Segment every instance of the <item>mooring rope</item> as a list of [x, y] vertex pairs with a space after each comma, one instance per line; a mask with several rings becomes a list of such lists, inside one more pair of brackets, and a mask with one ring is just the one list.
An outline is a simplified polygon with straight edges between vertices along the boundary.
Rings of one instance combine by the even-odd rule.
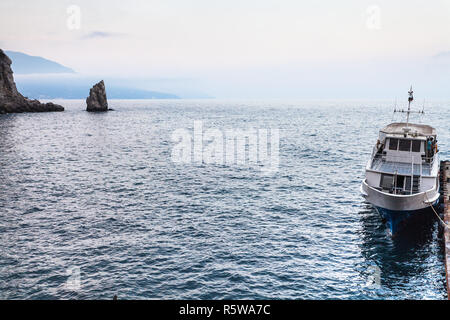
[[425, 192], [425, 195], [430, 206], [437, 217], [445, 229], [446, 228], [450, 228], [450, 227], [448, 224], [447, 225], [443, 219], [442, 221], [442, 219], [436, 211], [433, 205], [431, 204], [427, 194], [427, 192]]

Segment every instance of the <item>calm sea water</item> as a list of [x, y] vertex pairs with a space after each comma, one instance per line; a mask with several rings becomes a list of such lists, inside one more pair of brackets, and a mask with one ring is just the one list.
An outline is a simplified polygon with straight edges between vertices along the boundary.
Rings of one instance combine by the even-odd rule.
[[[412, 227], [410, 232], [391, 238], [377, 213], [359, 195], [359, 186], [364, 174], [364, 168], [380, 128], [392, 120], [392, 103], [368, 101], [248, 101], [192, 100], [110, 101], [113, 112], [95, 114], [84, 112], [84, 101], [58, 101], [66, 107], [65, 113], [0, 115], [0, 299], [111, 299], [115, 294], [124, 299], [182, 298], [193, 299], [241, 299], [246, 298], [319, 299], [442, 299], [446, 297], [443, 246], [437, 222], [432, 215]], [[178, 128], [193, 129], [193, 120], [202, 120], [204, 128], [280, 128], [280, 164], [278, 173], [267, 176], [254, 168], [220, 165], [173, 164], [171, 133]], [[426, 107], [431, 112], [421, 121], [432, 123], [438, 130], [442, 158], [450, 158], [449, 108], [446, 102], [433, 102]]]

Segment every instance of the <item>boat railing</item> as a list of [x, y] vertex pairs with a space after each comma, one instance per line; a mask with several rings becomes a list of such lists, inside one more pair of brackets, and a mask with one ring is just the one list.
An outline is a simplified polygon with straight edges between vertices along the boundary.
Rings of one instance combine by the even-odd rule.
[[399, 190], [394, 182], [393, 189], [389, 192], [396, 194], [414, 194], [420, 191], [420, 188], [423, 183], [423, 174], [428, 175], [431, 173], [432, 165], [435, 160], [430, 158], [428, 161], [419, 155], [416, 154], [409, 157], [405, 155], [400, 156], [390, 155], [388, 156], [389, 161], [386, 160], [386, 156], [381, 154], [376, 154], [373, 159], [371, 169], [393, 174], [394, 181], [396, 181], [398, 175], [408, 176], [410, 180], [410, 185], [401, 186]]
[[[407, 188], [407, 184], [399, 186], [397, 184], [397, 178], [399, 174], [398, 170], [396, 168], [393, 176], [393, 187], [390, 191], [390, 193], [397, 194], [408, 194], [412, 195], [419, 192], [421, 183], [422, 183], [422, 164], [416, 164], [414, 163], [414, 159], [411, 159], [411, 174], [409, 177], [410, 181], [409, 184], [409, 188]], [[419, 176], [414, 174], [414, 166], [416, 165], [420, 165], [419, 174]], [[418, 184], [416, 186], [416, 182], [417, 180]]]
[[[431, 168], [434, 164], [436, 157], [436, 155], [435, 155], [431, 157], [426, 157], [422, 155], [411, 155], [411, 159], [410, 157], [411, 162], [407, 161], [408, 157], [402, 156], [397, 156], [389, 155], [389, 157], [388, 158], [386, 154], [379, 153], [377, 153], [372, 155], [372, 160], [379, 160], [392, 162], [405, 163], [412, 163], [419, 164], [422, 166], [424, 164], [429, 164]], [[416, 158], [420, 157], [422, 161], [414, 161], [414, 159], [418, 159]]]

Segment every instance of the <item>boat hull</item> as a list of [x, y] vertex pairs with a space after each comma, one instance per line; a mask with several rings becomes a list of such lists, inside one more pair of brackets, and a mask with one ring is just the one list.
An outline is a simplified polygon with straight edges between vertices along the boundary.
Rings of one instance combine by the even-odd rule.
[[397, 195], [385, 193], [378, 190], [367, 185], [366, 181], [363, 181], [361, 187], [361, 193], [364, 198], [375, 207], [378, 212], [386, 221], [392, 235], [394, 235], [400, 230], [401, 230], [408, 219], [413, 216], [426, 213], [430, 211], [432, 206], [437, 206], [439, 202], [438, 184], [434, 188], [427, 191], [411, 195]]
[[[385, 220], [391, 234], [394, 235], [404, 228], [406, 223], [412, 218], [417, 216], [426, 214], [430, 214], [432, 209], [429, 207], [421, 209], [409, 211], [397, 211], [391, 210], [384, 208], [374, 206], [375, 208], [382, 218]], [[438, 201], [432, 205], [437, 207]]]

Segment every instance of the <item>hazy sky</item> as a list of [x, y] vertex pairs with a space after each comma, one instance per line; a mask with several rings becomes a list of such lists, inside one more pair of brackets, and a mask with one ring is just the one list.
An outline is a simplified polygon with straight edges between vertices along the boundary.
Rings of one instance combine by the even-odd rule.
[[[450, 82], [450, 0], [420, 1], [338, 1], [260, 0], [256, 1], [176, 0], [146, 1], [31, 1], [1, 0], [0, 5], [0, 47], [52, 59], [76, 70], [79, 74], [112, 76], [148, 80], [161, 78], [170, 79], [190, 79], [197, 89], [211, 95], [221, 97], [347, 97], [389, 97], [403, 94], [412, 82], [427, 97], [446, 97]], [[67, 10], [72, 4], [80, 8], [79, 25], [74, 25], [74, 11]]]

